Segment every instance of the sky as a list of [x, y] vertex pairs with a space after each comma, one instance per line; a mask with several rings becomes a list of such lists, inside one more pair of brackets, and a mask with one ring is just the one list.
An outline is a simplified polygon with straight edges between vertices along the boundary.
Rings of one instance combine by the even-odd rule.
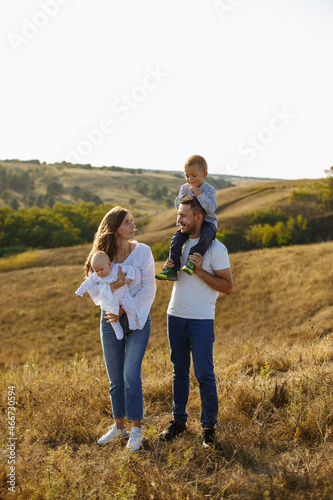
[[326, 177], [325, 171], [333, 165], [333, 67], [332, 60], [333, 38], [333, 2], [329, 0], [168, 0], [122, 0], [0, 0], [0, 86], [0, 159], [36, 159], [50, 163], [66, 161], [93, 165], [180, 171], [189, 155], [200, 154], [207, 159], [209, 173], [252, 177], [293, 179]]

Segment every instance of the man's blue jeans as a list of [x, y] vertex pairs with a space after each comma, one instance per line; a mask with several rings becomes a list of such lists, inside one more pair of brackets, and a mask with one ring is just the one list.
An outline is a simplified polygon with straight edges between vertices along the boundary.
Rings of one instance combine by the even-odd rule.
[[173, 365], [173, 418], [178, 423], [185, 424], [188, 416], [186, 409], [189, 393], [190, 352], [192, 351], [192, 355], [195, 375], [199, 383], [202, 410], [201, 417], [201, 424], [203, 428], [212, 428], [217, 424], [218, 402], [216, 385], [213, 362], [213, 344], [215, 339], [214, 332], [214, 320], [202, 320], [186, 319], [168, 315], [168, 336], [171, 355], [171, 361]]
[[124, 331], [124, 337], [121, 341], [117, 339], [112, 327], [112, 323], [108, 323], [104, 317], [104, 313], [102, 310], [100, 329], [102, 346], [107, 373], [110, 381], [110, 393], [113, 415], [115, 419], [126, 417], [129, 420], [141, 420], [143, 417], [143, 398], [141, 374], [141, 366], [148, 342], [150, 333], [150, 316], [142, 330], [129, 330], [127, 317], [125, 313], [119, 319]]

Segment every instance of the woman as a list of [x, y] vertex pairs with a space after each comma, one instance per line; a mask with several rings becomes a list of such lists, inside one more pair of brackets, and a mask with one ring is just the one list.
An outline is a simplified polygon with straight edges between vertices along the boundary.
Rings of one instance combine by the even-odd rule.
[[[154, 261], [150, 248], [146, 245], [133, 240], [136, 228], [131, 212], [118, 206], [109, 211], [104, 217], [95, 235], [92, 249], [87, 259], [85, 267], [87, 276], [91, 273], [91, 257], [97, 249], [106, 252], [113, 263], [133, 266], [135, 273], [135, 278], [129, 286], [129, 290], [135, 301], [137, 330], [129, 330], [127, 316], [120, 306], [119, 315], [101, 312], [101, 340], [106, 368], [110, 382], [110, 392], [113, 415], [116, 423], [109, 428], [107, 433], [98, 440], [98, 444], [105, 444], [110, 441], [127, 435], [125, 423], [125, 418], [132, 421], [133, 425], [127, 445], [130, 451], [140, 450], [143, 439], [141, 424], [143, 416], [143, 399], [141, 375], [141, 365], [148, 342], [150, 333], [150, 321], [149, 312], [155, 296], [156, 288], [154, 274]], [[112, 322], [120, 321], [125, 334], [123, 340], [118, 340], [112, 327]], [[124, 285], [125, 277], [120, 265], [118, 276], [118, 281], [110, 285], [113, 292]], [[100, 305], [99, 288], [95, 285], [89, 292], [96, 305]]]

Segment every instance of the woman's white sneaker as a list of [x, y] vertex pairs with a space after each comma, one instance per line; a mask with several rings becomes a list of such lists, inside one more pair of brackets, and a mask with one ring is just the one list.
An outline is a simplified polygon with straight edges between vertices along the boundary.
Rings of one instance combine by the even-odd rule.
[[123, 428], [125, 429], [119, 429], [117, 428], [117, 424], [115, 423], [114, 425], [110, 426], [108, 432], [101, 437], [97, 442], [97, 444], [103, 445], [114, 439], [119, 438], [125, 437], [127, 436], [126, 427]]
[[137, 427], [133, 427], [131, 432], [130, 433], [130, 437], [127, 444], [127, 448], [131, 451], [133, 452], [137, 451], [141, 448], [144, 437], [141, 428]]

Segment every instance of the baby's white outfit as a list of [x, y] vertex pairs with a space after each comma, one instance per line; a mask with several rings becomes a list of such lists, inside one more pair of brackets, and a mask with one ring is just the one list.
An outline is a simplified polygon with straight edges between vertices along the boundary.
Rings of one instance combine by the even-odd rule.
[[[118, 279], [119, 264], [112, 264], [111, 271], [107, 277], [99, 277], [95, 271], [89, 276], [85, 280], [76, 291], [76, 295], [81, 296], [96, 284], [99, 284], [100, 293], [100, 297], [99, 301], [94, 303], [100, 306], [103, 311], [118, 315], [119, 313], [119, 306], [122, 306], [127, 315], [129, 327], [130, 330], [136, 330], [136, 309], [134, 301], [129, 291], [127, 283], [114, 292], [111, 291], [110, 284], [116, 282]], [[122, 271], [126, 274], [126, 278], [133, 280], [135, 276], [134, 268], [131, 266], [121, 264]], [[124, 336], [122, 327], [119, 322], [113, 322], [112, 326], [115, 332], [117, 339], [121, 340]]]

